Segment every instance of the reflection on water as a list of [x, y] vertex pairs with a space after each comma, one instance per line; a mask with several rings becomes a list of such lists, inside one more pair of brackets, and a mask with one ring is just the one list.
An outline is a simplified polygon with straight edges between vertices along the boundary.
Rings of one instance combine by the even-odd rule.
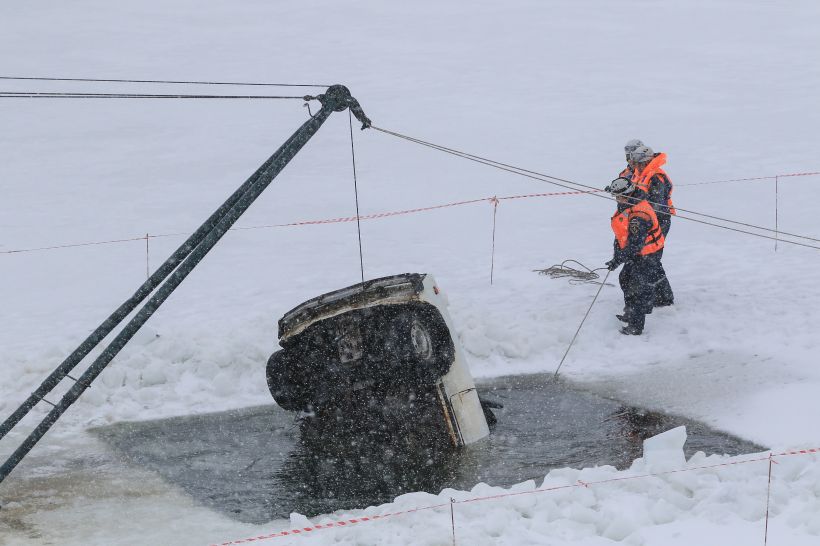
[[426, 395], [418, 394], [409, 399], [389, 398], [364, 414], [338, 411], [301, 418], [299, 439], [282, 466], [274, 475], [280, 485], [292, 492], [292, 510], [302, 513], [322, 513], [353, 506], [366, 506], [392, 501], [397, 495], [417, 491], [439, 491], [445, 484], [453, 482], [461, 473], [462, 451], [452, 448], [435, 396], [432, 392]]
[[461, 453], [455, 450], [437, 450], [428, 448], [419, 450], [405, 450], [394, 444], [382, 444], [366, 441], [342, 445], [334, 438], [333, 445], [321, 450], [315, 450], [301, 443], [290, 454], [280, 469], [273, 474], [280, 488], [287, 488], [290, 492], [290, 511], [313, 514], [331, 512], [340, 508], [363, 507], [391, 501], [400, 494], [416, 491], [440, 491], [445, 485], [454, 481], [464, 469], [460, 465]]
[[690, 434], [686, 446], [687, 457], [697, 451], [736, 454], [763, 450], [758, 446], [712, 430], [699, 423], [635, 408], [551, 381], [548, 375], [501, 377], [478, 385], [484, 397], [503, 403], [504, 408], [495, 410], [499, 421], [488, 438], [461, 450], [451, 448], [442, 427], [433, 425], [437, 415], [425, 399], [413, 400], [416, 419], [405, 419], [407, 401], [385, 401], [380, 413], [396, 417], [386, 423], [372, 416], [325, 415], [302, 421], [272, 405], [194, 417], [121, 424], [99, 429], [95, 432], [131, 460], [156, 471], [202, 503], [244, 522], [262, 523], [297, 512], [310, 516], [340, 509], [360, 508], [391, 501], [394, 497], [410, 491], [440, 492], [444, 488], [469, 489], [478, 482], [507, 486], [528, 479], [541, 479], [553, 468], [609, 464], [622, 468], [641, 455], [642, 439], [684, 424]]

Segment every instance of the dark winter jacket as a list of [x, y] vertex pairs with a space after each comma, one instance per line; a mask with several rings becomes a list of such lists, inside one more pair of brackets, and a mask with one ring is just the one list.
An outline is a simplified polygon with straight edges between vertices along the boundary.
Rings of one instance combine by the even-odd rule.
[[657, 173], [650, 179], [649, 188], [648, 200], [657, 214], [659, 222], [669, 221], [669, 208], [667, 205], [669, 202], [672, 189], [672, 184], [668, 177], [665, 173]]
[[[629, 222], [629, 229], [627, 243], [624, 248], [620, 248], [617, 239], [613, 241], [614, 254], [613, 258], [617, 264], [625, 263], [641, 257], [640, 252], [644, 247], [647, 236], [652, 226], [652, 221], [639, 216], [632, 216]], [[618, 203], [618, 212], [622, 212], [632, 205], [628, 203]], [[660, 216], [657, 221], [660, 223]]]

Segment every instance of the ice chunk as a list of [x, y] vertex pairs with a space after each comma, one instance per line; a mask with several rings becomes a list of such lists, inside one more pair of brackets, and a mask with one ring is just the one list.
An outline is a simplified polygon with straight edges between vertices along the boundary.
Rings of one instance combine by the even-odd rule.
[[685, 426], [680, 426], [644, 440], [643, 445], [643, 456], [647, 471], [665, 471], [683, 467], [685, 463], [685, 456], [683, 451], [683, 447], [687, 439], [687, 435]]
[[142, 372], [140, 380], [141, 386], [146, 387], [164, 384], [168, 379], [161, 363], [157, 362], [151, 362]]
[[291, 527], [295, 529], [304, 528], [309, 528], [314, 526], [307, 517], [298, 513], [294, 512], [290, 514], [290, 521]]
[[622, 541], [638, 529], [637, 524], [626, 515], [621, 517], [613, 518], [607, 525], [602, 534], [605, 537], [615, 541]]

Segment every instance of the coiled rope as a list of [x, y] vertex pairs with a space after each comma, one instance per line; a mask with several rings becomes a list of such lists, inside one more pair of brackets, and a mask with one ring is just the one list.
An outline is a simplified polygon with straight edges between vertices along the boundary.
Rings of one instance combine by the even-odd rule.
[[[569, 278], [569, 284], [604, 284], [596, 280], [601, 276], [596, 272], [602, 270], [607, 270], [606, 267], [591, 269], [574, 259], [568, 259], [559, 264], [554, 265], [544, 269], [532, 270], [542, 275], [548, 276], [553, 279], [564, 278]], [[565, 265], [569, 263], [577, 264], [581, 268], [576, 268]]]

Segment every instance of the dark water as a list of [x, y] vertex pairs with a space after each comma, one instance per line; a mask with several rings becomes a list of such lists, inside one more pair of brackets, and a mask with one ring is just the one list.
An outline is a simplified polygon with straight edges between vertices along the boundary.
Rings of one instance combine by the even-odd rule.
[[687, 457], [700, 450], [710, 454], [735, 454], [762, 451], [762, 447], [682, 418], [648, 412], [549, 380], [547, 374], [499, 378], [479, 384], [481, 396], [505, 404], [503, 409], [494, 410], [499, 420], [488, 439], [458, 451], [434, 446], [408, 450], [404, 444], [387, 444], [366, 434], [301, 434], [296, 415], [268, 406], [198, 416], [122, 424], [96, 429], [96, 433], [120, 452], [127, 459], [155, 471], [205, 505], [243, 522], [262, 523], [298, 512], [309, 516], [341, 509], [360, 508], [392, 501], [395, 496], [414, 491], [440, 492], [444, 488], [469, 489], [478, 482], [507, 486], [529, 479], [541, 480], [551, 469], [569, 466], [576, 468], [607, 464], [622, 468], [641, 455], [643, 439], [681, 425], [687, 426], [688, 438], [685, 448]]

